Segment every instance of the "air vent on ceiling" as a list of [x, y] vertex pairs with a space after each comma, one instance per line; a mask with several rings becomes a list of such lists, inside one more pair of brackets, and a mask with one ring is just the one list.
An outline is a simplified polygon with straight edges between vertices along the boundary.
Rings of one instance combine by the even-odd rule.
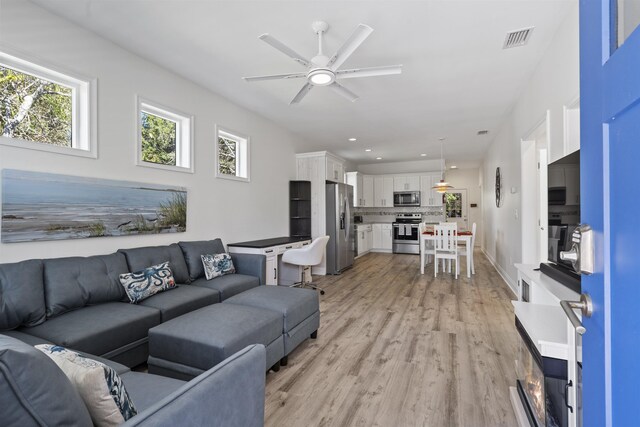
[[477, 133], [477, 135], [486, 135], [490, 132], [487, 130], [479, 130]]
[[534, 27], [524, 28], [525, 29], [516, 30], [508, 32], [505, 38], [503, 49], [511, 48], [515, 47], [524, 46], [529, 40]]

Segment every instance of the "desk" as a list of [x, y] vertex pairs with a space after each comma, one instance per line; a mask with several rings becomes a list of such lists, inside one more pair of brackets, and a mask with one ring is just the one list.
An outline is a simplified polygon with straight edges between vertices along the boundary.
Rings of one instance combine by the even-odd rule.
[[[293, 237], [279, 237], [267, 239], [227, 244], [229, 253], [261, 254], [266, 256], [266, 285], [290, 285], [300, 280], [302, 267], [289, 265], [281, 261], [281, 255], [285, 252], [290, 249], [300, 248], [311, 243], [311, 239], [304, 239]], [[310, 271], [305, 271], [305, 275], [310, 273]], [[310, 277], [306, 278], [310, 281]]]
[[[467, 277], [470, 278], [471, 276], [471, 264], [473, 260], [473, 249], [471, 246], [472, 236], [471, 232], [463, 232], [465, 231], [457, 233], [457, 240], [464, 243], [467, 250], [470, 255], [466, 257]], [[433, 232], [423, 232], [420, 236], [420, 256], [421, 274], [424, 274], [425, 256], [424, 250], [425, 242], [434, 240]]]

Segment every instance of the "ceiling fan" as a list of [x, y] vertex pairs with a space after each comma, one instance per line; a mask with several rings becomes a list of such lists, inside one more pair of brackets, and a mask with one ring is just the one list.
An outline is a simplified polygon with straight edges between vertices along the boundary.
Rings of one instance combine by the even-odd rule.
[[402, 70], [402, 65], [383, 66], [363, 68], [345, 69], [340, 70], [339, 68], [367, 38], [374, 30], [365, 24], [360, 24], [345, 42], [330, 58], [323, 53], [323, 36], [330, 26], [324, 21], [316, 21], [311, 25], [318, 38], [319, 51], [317, 55], [309, 60], [296, 52], [269, 34], [262, 34], [259, 38], [309, 70], [305, 72], [247, 77], [242, 78], [249, 82], [282, 79], [306, 79], [306, 83], [289, 104], [297, 104], [305, 97], [314, 86], [326, 86], [332, 89], [336, 93], [353, 102], [359, 99], [357, 95], [336, 81], [343, 79], [400, 74]]

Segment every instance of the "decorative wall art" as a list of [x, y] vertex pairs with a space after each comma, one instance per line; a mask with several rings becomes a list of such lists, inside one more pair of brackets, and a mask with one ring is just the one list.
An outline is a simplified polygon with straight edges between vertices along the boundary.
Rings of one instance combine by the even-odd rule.
[[4, 169], [2, 173], [2, 208], [1, 239], [2, 243], [73, 239], [93, 237], [184, 232], [186, 227], [187, 192], [185, 188], [132, 182]]

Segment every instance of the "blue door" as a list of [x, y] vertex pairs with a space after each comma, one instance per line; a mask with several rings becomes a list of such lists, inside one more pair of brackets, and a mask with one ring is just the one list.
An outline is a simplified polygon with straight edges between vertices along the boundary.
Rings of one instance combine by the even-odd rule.
[[637, 0], [580, 0], [581, 177], [581, 219], [595, 230], [595, 275], [583, 276], [582, 289], [592, 297], [594, 305], [593, 317], [582, 319], [587, 331], [583, 338], [583, 425], [588, 426], [615, 426], [640, 425], [640, 155], [640, 31], [636, 28], [640, 20], [640, 9]]

